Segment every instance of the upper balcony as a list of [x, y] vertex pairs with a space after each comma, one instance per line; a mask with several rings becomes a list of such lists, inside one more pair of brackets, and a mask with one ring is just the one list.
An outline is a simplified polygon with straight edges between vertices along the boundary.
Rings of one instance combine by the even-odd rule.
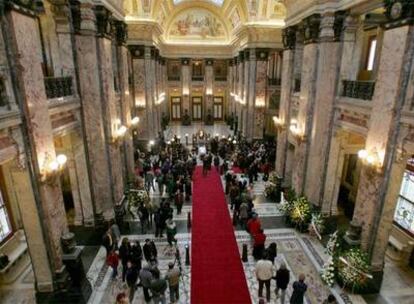
[[67, 76], [65, 77], [45, 77], [44, 80], [47, 98], [50, 99], [60, 98], [74, 95], [73, 85], [71, 76]]
[[272, 78], [268, 77], [268, 85], [271, 86], [280, 86], [281, 84], [281, 79], [277, 78]]
[[373, 96], [375, 87], [375, 81], [359, 81], [343, 80], [343, 86], [342, 97], [347, 97], [356, 99], [367, 100], [371, 100]]

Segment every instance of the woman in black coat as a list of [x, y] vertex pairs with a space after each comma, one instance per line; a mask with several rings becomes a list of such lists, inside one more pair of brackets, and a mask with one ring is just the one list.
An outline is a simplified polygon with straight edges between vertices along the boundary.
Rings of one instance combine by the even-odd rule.
[[270, 246], [266, 249], [267, 259], [270, 260], [274, 265], [274, 261], [277, 255], [277, 244], [274, 242], [269, 245]]

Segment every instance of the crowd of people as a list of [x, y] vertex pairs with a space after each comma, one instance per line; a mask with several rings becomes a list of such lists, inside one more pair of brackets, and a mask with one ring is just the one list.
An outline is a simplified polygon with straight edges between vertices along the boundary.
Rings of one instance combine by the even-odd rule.
[[[160, 198], [159, 204], [141, 204], [138, 208], [138, 214], [143, 234], [155, 224], [154, 235], [156, 239], [166, 236], [169, 247], [177, 244], [175, 237], [177, 230], [175, 222], [173, 206], [175, 206], [177, 215], [181, 214], [184, 202], [191, 200], [192, 190], [192, 175], [199, 160], [203, 167], [203, 175], [207, 175], [212, 168], [224, 176], [225, 190], [233, 215], [233, 225], [239, 226], [250, 234], [252, 239], [252, 255], [256, 263], [255, 272], [258, 282], [258, 295], [261, 303], [270, 302], [271, 294], [271, 281], [275, 280], [276, 284], [274, 291], [281, 304], [285, 303], [286, 294], [290, 281], [290, 272], [283, 261], [277, 268], [275, 261], [277, 254], [277, 244], [273, 241], [266, 247], [266, 235], [254, 207], [253, 184], [259, 180], [259, 172], [263, 181], [267, 181], [275, 156], [275, 148], [272, 143], [261, 142], [249, 143], [240, 136], [228, 138], [208, 135], [203, 136], [205, 147], [201, 152], [196, 144], [191, 151], [175, 137], [168, 143], [161, 137], [150, 153], [137, 153], [136, 179], [135, 183], [136, 187], [145, 189], [148, 193], [158, 193]], [[165, 293], [169, 287], [170, 303], [176, 303], [179, 298], [179, 283], [182, 269], [173, 262], [168, 263], [168, 270], [162, 275], [158, 267], [157, 249], [154, 240], [147, 239], [142, 247], [138, 241], [133, 241], [123, 238], [118, 249], [119, 235], [112, 226], [104, 236], [104, 245], [107, 250], [108, 265], [113, 269], [112, 279], [120, 278], [128, 287], [129, 293], [120, 293], [117, 298], [117, 303], [125, 303], [132, 302], [137, 287], [143, 287], [145, 302], [166, 303]], [[304, 274], [300, 274], [297, 281], [293, 282], [290, 303], [295, 304], [303, 303], [307, 287]], [[331, 294], [325, 303], [337, 303]], [[122, 271], [120, 277], [117, 270], [120, 263]], [[237, 169], [240, 174], [236, 174], [232, 169]], [[266, 294], [263, 298], [263, 289], [266, 289]]]

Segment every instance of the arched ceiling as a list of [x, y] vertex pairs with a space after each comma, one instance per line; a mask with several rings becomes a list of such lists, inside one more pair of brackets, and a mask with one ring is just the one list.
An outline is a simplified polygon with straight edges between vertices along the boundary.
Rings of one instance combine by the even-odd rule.
[[128, 23], [141, 22], [150, 22], [159, 26], [161, 39], [166, 43], [179, 43], [204, 44], [208, 43], [225, 44], [229, 44], [239, 32], [240, 28], [247, 25], [265, 27], [283, 27], [286, 14], [286, 10], [284, 5], [281, 0], [124, 0], [125, 19]]

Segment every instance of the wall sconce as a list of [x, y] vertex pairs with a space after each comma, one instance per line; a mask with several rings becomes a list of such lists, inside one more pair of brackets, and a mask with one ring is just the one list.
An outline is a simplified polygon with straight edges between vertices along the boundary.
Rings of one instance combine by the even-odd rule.
[[261, 108], [265, 107], [265, 101], [263, 97], [258, 97], [260, 98], [256, 98], [255, 104], [256, 108]]
[[139, 123], [140, 119], [138, 116], [136, 116], [132, 118], [131, 121], [131, 125], [134, 126], [135, 126]]
[[143, 98], [136, 98], [135, 101], [135, 106], [141, 108], [145, 108], [145, 99]]
[[297, 121], [296, 119], [292, 119], [291, 122], [289, 129], [294, 137], [300, 142], [303, 142], [306, 138], [306, 137], [302, 132], [297, 125]]
[[380, 157], [379, 153], [374, 149], [373, 151], [369, 151], [364, 149], [362, 149], [358, 151], [358, 156], [364, 163], [377, 169], [381, 169], [383, 164], [383, 162]]
[[128, 129], [126, 126], [121, 125], [114, 133], [111, 144], [117, 145], [119, 142], [125, 135]]
[[273, 116], [273, 120], [277, 128], [283, 130], [285, 129], [285, 126], [282, 120], [277, 116]]
[[63, 154], [59, 154], [56, 158], [57, 159], [53, 160], [48, 155], [45, 159], [44, 165], [41, 169], [40, 180], [43, 183], [53, 183], [53, 182], [62, 172], [64, 168], [67, 161], [67, 157]]
[[207, 88], [209, 89], [206, 89], [206, 95], [213, 95], [212, 89], [211, 88]]

